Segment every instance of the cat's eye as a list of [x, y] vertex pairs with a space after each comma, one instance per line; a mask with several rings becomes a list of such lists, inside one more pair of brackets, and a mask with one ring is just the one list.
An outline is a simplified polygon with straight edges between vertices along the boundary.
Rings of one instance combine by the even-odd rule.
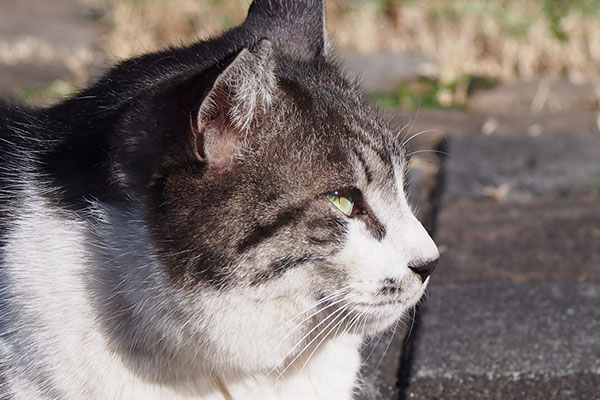
[[349, 198], [341, 195], [338, 191], [335, 191], [331, 194], [327, 195], [329, 201], [345, 215], [348, 216], [352, 215], [352, 213], [354, 206], [354, 202]]

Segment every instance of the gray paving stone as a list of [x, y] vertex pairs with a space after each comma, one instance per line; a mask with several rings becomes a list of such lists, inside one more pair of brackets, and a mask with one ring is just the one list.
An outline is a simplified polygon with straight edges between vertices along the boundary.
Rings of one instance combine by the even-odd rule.
[[488, 400], [508, 399], [529, 400], [600, 400], [599, 390], [600, 386], [600, 375], [579, 374], [572, 376], [550, 377], [539, 377], [532, 379], [516, 379], [509, 378], [489, 379], [482, 377], [464, 377], [459, 380], [438, 379], [417, 380], [414, 384], [411, 391], [405, 398], [412, 400], [463, 400], [467, 399]]
[[483, 90], [475, 93], [467, 100], [467, 108], [488, 113], [491, 109], [496, 113], [511, 113], [526, 110], [547, 110], [556, 111], [589, 109], [598, 107], [598, 96], [592, 84], [574, 84], [567, 81], [557, 81], [551, 82], [540, 81], [536, 82], [517, 82], [502, 84], [488, 90]]
[[481, 135], [485, 130], [489, 139], [493, 140], [496, 135], [505, 135], [523, 137], [530, 135], [558, 135], [567, 136], [573, 132], [583, 132], [600, 134], [599, 117], [598, 110], [582, 109], [577, 109], [559, 112], [544, 111], [537, 113], [533, 113], [527, 109], [522, 109], [508, 113], [502, 113], [493, 108], [483, 111], [475, 111], [428, 109], [409, 111], [402, 113], [403, 118], [396, 118], [400, 123], [395, 126], [401, 127], [408, 121], [413, 123], [410, 130], [414, 133], [427, 130], [440, 132], [447, 135], [450, 139]]
[[417, 53], [382, 53], [366, 54], [348, 53], [339, 55], [343, 63], [344, 67], [361, 77], [364, 89], [371, 92], [375, 91], [394, 92], [400, 82], [413, 79], [427, 71], [427, 68], [431, 68], [431, 61], [427, 59], [424, 55]]
[[[426, 306], [426, 313], [420, 323], [418, 344], [414, 350], [411, 368], [411, 382], [405, 394], [406, 398], [434, 398], [440, 395], [440, 382], [459, 391], [459, 398], [472, 398], [486, 388], [482, 384], [492, 382], [497, 386], [509, 386], [516, 390], [525, 390], [532, 385], [549, 391], [552, 385], [539, 385], [545, 382], [578, 381], [578, 377], [586, 375], [592, 376], [596, 393], [600, 393], [599, 379], [600, 371], [600, 285], [567, 283], [562, 284], [510, 285], [449, 285], [432, 287]], [[463, 385], [470, 380], [471, 384]]]
[[572, 131], [568, 134], [543, 134], [533, 137], [526, 134], [498, 135], [487, 136], [477, 135], [450, 138], [448, 142], [449, 157], [446, 162], [447, 179], [444, 190], [446, 199], [465, 198], [483, 198], [493, 196], [495, 192], [504, 199], [513, 200], [526, 200], [543, 195], [568, 195], [600, 191], [600, 134], [581, 131]]
[[548, 197], [536, 198], [526, 203], [498, 203], [493, 200], [459, 200], [444, 202], [438, 218], [436, 240], [442, 252], [440, 264], [431, 279], [433, 284], [456, 283], [513, 283], [558, 282], [600, 282], [600, 196], [593, 195], [585, 197], [572, 197], [558, 198]]
[[[600, 227], [600, 137], [595, 126], [595, 113], [574, 112], [570, 115], [530, 115], [520, 114], [489, 117], [453, 113], [448, 129], [443, 192], [436, 224], [436, 240], [443, 252], [440, 265], [432, 277], [429, 302], [421, 311], [411, 350], [403, 366], [403, 399], [597, 399], [600, 387]], [[480, 133], [491, 118], [495, 126], [487, 136]], [[444, 127], [444, 114], [434, 114], [436, 126]]]

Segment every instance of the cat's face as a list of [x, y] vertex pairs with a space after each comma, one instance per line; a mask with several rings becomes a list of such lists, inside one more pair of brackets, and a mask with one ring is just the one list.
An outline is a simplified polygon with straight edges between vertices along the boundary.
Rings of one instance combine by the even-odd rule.
[[262, 42], [250, 51], [244, 50], [220, 76], [210, 91], [190, 115], [189, 139], [168, 144], [164, 163], [157, 171], [149, 200], [148, 223], [152, 230], [154, 243], [175, 291], [185, 300], [181, 305], [189, 329], [202, 337], [204, 352], [244, 370], [283, 367], [297, 356], [310, 354], [313, 348], [329, 337], [349, 332], [364, 337], [388, 328], [419, 301], [428, 282], [427, 273], [417, 274], [414, 269], [437, 260], [439, 254], [432, 240], [411, 212], [405, 194], [406, 157], [395, 135], [363, 98], [357, 86], [342, 77], [336, 67], [321, 59], [305, 62], [278, 55], [269, 42]]

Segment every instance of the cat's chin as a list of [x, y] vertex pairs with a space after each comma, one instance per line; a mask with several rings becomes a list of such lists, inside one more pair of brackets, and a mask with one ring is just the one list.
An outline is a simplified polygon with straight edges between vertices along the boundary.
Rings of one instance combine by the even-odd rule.
[[417, 304], [425, 292], [427, 284], [424, 284], [419, 287], [415, 287], [410, 294], [400, 300], [384, 300], [369, 302], [354, 303], [357, 314], [361, 314], [364, 322], [360, 327], [361, 331], [357, 333], [367, 337], [375, 335], [392, 328], [409, 316], [410, 312]]
[[381, 333], [392, 328], [403, 320], [409, 313], [411, 307], [407, 307], [399, 303], [394, 304], [382, 304], [364, 305], [362, 312], [361, 310], [363, 323], [352, 332], [360, 335], [363, 337], [370, 337]]

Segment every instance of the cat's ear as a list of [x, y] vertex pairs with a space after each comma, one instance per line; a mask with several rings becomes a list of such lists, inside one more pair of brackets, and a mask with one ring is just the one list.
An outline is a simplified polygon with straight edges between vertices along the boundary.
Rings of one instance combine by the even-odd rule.
[[209, 166], [221, 170], [228, 170], [236, 158], [256, 140], [255, 133], [269, 109], [276, 86], [275, 61], [272, 45], [268, 40], [263, 40], [251, 49], [243, 49], [223, 72], [217, 78], [214, 84], [198, 108], [197, 113], [192, 115], [193, 149], [198, 158], [207, 162]]
[[254, 0], [250, 7], [244, 26], [258, 36], [271, 40], [278, 49], [294, 58], [309, 60], [316, 57], [326, 56], [328, 45], [325, 21], [325, 7], [324, 0]]

